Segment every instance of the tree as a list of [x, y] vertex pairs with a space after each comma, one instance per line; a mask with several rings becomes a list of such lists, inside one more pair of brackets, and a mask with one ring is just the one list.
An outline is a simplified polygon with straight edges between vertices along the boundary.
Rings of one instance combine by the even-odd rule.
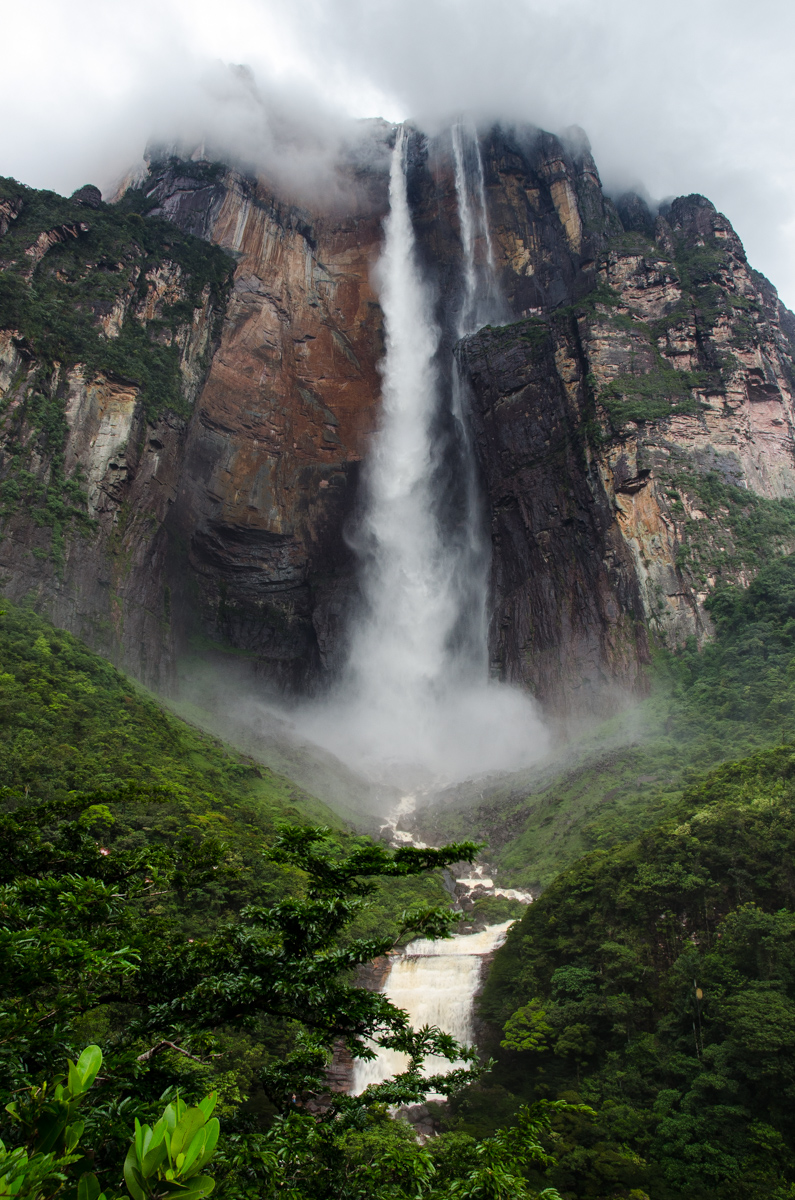
[[[170, 841], [125, 851], [112, 843], [115, 807], [158, 800], [158, 793], [130, 788], [114, 793], [77, 793], [40, 803], [6, 791], [0, 833], [5, 853], [0, 869], [0, 952], [7, 967], [0, 980], [0, 1072], [9, 1107], [3, 1133], [12, 1139], [20, 1122], [27, 1131], [25, 1145], [8, 1152], [12, 1168], [26, 1156], [27, 1172], [48, 1169], [56, 1186], [40, 1195], [93, 1200], [122, 1190], [122, 1172], [133, 1200], [180, 1192], [184, 1197], [209, 1194], [214, 1180], [199, 1173], [212, 1151], [219, 1129], [207, 1097], [191, 1108], [191, 1092], [199, 1099], [220, 1068], [213, 1056], [230, 1030], [280, 1031], [282, 1041], [259, 1072], [259, 1083], [273, 1104], [274, 1118], [257, 1123], [230, 1104], [229, 1129], [217, 1156], [221, 1193], [233, 1197], [280, 1195], [318, 1197], [458, 1195], [467, 1199], [530, 1195], [522, 1172], [547, 1160], [539, 1139], [550, 1118], [543, 1105], [522, 1115], [516, 1129], [444, 1158], [444, 1140], [427, 1152], [388, 1117], [387, 1106], [423, 1099], [430, 1092], [452, 1095], [480, 1074], [476, 1053], [435, 1028], [411, 1029], [407, 1015], [381, 994], [356, 986], [356, 969], [392, 948], [393, 938], [351, 936], [351, 923], [383, 879], [409, 877], [476, 856], [473, 842], [432, 849], [405, 847], [393, 851], [366, 839], [334, 839], [325, 828], [284, 827], [264, 854], [284, 876], [283, 896], [271, 904], [250, 903], [201, 937], [186, 937], [186, 921], [205, 884], [229, 871], [227, 850], [220, 842], [189, 829]], [[342, 1041], [353, 1056], [372, 1057], [374, 1043], [407, 1053], [408, 1065], [402, 1073], [357, 1097], [325, 1094], [325, 1074], [333, 1045]], [[426, 904], [402, 913], [400, 936], [446, 937], [457, 916], [446, 908]], [[54, 1084], [61, 1142], [39, 1145], [44, 1085], [66, 1053], [74, 1056], [67, 1082]], [[422, 1067], [428, 1054], [465, 1062], [446, 1075], [424, 1077]], [[75, 1053], [87, 1030], [103, 1031], [102, 1045]], [[375, 1153], [361, 1158], [362, 1137]], [[69, 1106], [82, 1105], [79, 1124]]]

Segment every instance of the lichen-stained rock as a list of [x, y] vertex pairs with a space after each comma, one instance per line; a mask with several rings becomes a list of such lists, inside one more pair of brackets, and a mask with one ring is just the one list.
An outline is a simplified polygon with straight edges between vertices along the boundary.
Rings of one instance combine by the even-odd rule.
[[482, 143], [486, 194], [498, 271], [503, 292], [515, 317], [532, 315], [570, 302], [594, 286], [595, 258], [610, 237], [623, 231], [615, 208], [602, 192], [601, 183], [585, 135], [575, 127], [564, 140], [532, 127], [496, 127], [483, 136]]
[[162, 528], [178, 487], [189, 415], [207, 372], [232, 263], [217, 249], [186, 238], [164, 222], [144, 223], [140, 216], [103, 205], [96, 189], [84, 189], [70, 200], [0, 180], [4, 207], [11, 215], [0, 243], [0, 291], [4, 329], [0, 333], [0, 587], [15, 600], [26, 596], [57, 623], [85, 637], [96, 648], [156, 686], [167, 687], [173, 671], [174, 651], [170, 598], [164, 572], [169, 547]]
[[[27, 371], [7, 407], [5, 432], [20, 440], [14, 446], [6, 436], [2, 450], [4, 517], [0, 556], [0, 579], [4, 592], [14, 600], [31, 599], [56, 623], [83, 636], [94, 647], [156, 687], [170, 687], [174, 655], [169, 596], [163, 584], [167, 547], [161, 528], [176, 494], [186, 426], [185, 419], [168, 413], [148, 423], [137, 387], [99, 375], [87, 380], [81, 367], [54, 374], [48, 392], [39, 391], [38, 364], [26, 363]], [[9, 450], [19, 448], [26, 464], [22, 485], [9, 469]], [[0, 360], [13, 361], [13, 355], [4, 355], [0, 344]]]
[[474, 425], [492, 516], [494, 605], [491, 636], [494, 667], [503, 677], [530, 687], [542, 700], [559, 709], [593, 710], [610, 690], [639, 687], [648, 647], [640, 590], [630, 551], [620, 533], [611, 499], [600, 479], [586, 431], [592, 408], [576, 334], [570, 322], [550, 323], [533, 318], [508, 327], [481, 332], [465, 342], [460, 351], [472, 384]]
[[[589, 291], [555, 311], [549, 300], [536, 306], [538, 317], [474, 335], [457, 349], [471, 381], [476, 439], [491, 504], [494, 554], [493, 658], [497, 671], [524, 683], [562, 709], [589, 707], [600, 691], [609, 698], [612, 686], [638, 687], [651, 633], [674, 645], [708, 636], [712, 625], [703, 604], [718, 581], [746, 583], [769, 555], [795, 549], [795, 320], [763, 277], [749, 268], [740, 242], [727, 220], [702, 196], [677, 199], [655, 222], [637, 196], [618, 203], [628, 227], [617, 233], [602, 222]], [[565, 258], [557, 254], [561, 280], [566, 276]]]
[[202, 636], [210, 648], [248, 653], [270, 679], [286, 687], [309, 686], [318, 673], [340, 659], [343, 613], [353, 589], [351, 556], [343, 538], [344, 521], [354, 502], [358, 465], [377, 422], [380, 382], [377, 365], [383, 353], [382, 316], [371, 278], [381, 244], [387, 192], [383, 186], [363, 212], [317, 214], [276, 199], [262, 183], [229, 170], [210, 185], [197, 167], [168, 161], [154, 167], [145, 188], [150, 209], [191, 230], [197, 230], [236, 256], [235, 276], [220, 341], [189, 432], [181, 487], [169, 522], [174, 544], [185, 551], [172, 581], [187, 632]]

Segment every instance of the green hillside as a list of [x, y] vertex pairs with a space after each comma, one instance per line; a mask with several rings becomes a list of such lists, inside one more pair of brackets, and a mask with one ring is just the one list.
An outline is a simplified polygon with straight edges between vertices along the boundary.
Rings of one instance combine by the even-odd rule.
[[[260, 899], [283, 887], [282, 875], [266, 868], [261, 854], [281, 822], [324, 824], [346, 841], [344, 822], [327, 806], [289, 780], [174, 715], [152, 695], [69, 634], [54, 627], [28, 609], [0, 599], [0, 787], [7, 807], [21, 797], [62, 803], [71, 792], [97, 792], [109, 796], [114, 825], [106, 833], [108, 844], [125, 851], [170, 841], [187, 830], [197, 835], [211, 835], [227, 845], [237, 873], [235, 879], [206, 893], [201, 913], [184, 917], [195, 930], [234, 912], [253, 895]], [[383, 903], [375, 902], [357, 917], [356, 933], [395, 928], [396, 913], [419, 898], [434, 903], [446, 898], [439, 879], [385, 882], [382, 886]]]
[[710, 768], [784, 741], [795, 740], [795, 555], [788, 555], [763, 568], [748, 588], [718, 587], [707, 603], [716, 628], [715, 638], [700, 651], [692, 643], [678, 653], [657, 649], [650, 677], [650, 696], [587, 734], [542, 769], [492, 783], [457, 789], [443, 803], [421, 814], [418, 832], [430, 840], [469, 836], [489, 841], [487, 856], [498, 867], [500, 883], [538, 890], [549, 885], [561, 869], [597, 847], [607, 848], [652, 826], [678, 801], [683, 789]]
[[590, 854], [561, 875], [526, 912], [498, 954], [481, 1002], [481, 1012], [492, 1024], [499, 1061], [487, 1087], [459, 1104], [452, 1126], [481, 1131], [521, 1101], [550, 1098], [584, 1101], [598, 1111], [597, 1121], [567, 1120], [559, 1125], [559, 1163], [552, 1180], [565, 1196], [674, 1198], [790, 1197], [795, 1179], [795, 813], [795, 752], [790, 745], [764, 751], [715, 771], [687, 790], [664, 822], [632, 842]]
[[0, 786], [44, 799], [59, 799], [71, 790], [115, 790], [130, 784], [166, 789], [170, 796], [169, 813], [186, 812], [192, 821], [244, 840], [246, 831], [271, 832], [276, 820], [305, 819], [340, 825], [330, 810], [286, 779], [271, 772], [168, 713], [156, 699], [68, 633], [56, 629], [32, 611], [1, 600], [0, 605]]

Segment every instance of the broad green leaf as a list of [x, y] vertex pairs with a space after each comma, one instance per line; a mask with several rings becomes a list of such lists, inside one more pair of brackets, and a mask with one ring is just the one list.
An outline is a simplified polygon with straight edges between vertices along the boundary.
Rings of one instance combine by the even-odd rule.
[[135, 1116], [135, 1128], [133, 1140], [133, 1145], [137, 1159], [142, 1159], [145, 1152], [145, 1139], [147, 1134], [151, 1132], [149, 1126], [141, 1125], [138, 1118]]
[[171, 1141], [171, 1153], [174, 1157], [180, 1153], [184, 1153], [197, 1131], [205, 1125], [205, 1116], [199, 1107], [187, 1109], [188, 1110], [178, 1123], [172, 1134]]
[[144, 1179], [149, 1179], [156, 1173], [163, 1163], [167, 1162], [168, 1154], [167, 1140], [164, 1139], [156, 1145], [151, 1147], [140, 1162], [140, 1169]]
[[78, 1121], [65, 1128], [64, 1140], [65, 1148], [67, 1153], [71, 1152], [77, 1145], [84, 1130], [85, 1126], [85, 1121]]
[[99, 1200], [100, 1194], [100, 1186], [96, 1175], [89, 1173], [85, 1173], [80, 1178], [78, 1182], [77, 1193], [77, 1200]]
[[74, 1098], [80, 1096], [84, 1090], [82, 1077], [75, 1063], [68, 1059], [68, 1093]]
[[217, 1092], [212, 1092], [205, 1097], [198, 1105], [207, 1120], [210, 1118], [216, 1106], [218, 1097]]
[[160, 1144], [169, 1140], [169, 1131], [165, 1121], [162, 1117], [156, 1124], [151, 1132], [151, 1136], [146, 1146], [146, 1152], [148, 1152]]
[[180, 1175], [184, 1178], [190, 1177], [190, 1169], [203, 1152], [206, 1140], [206, 1129], [202, 1128], [194, 1136], [186, 1152], [178, 1156], [177, 1165]]
[[181, 1187], [178, 1193], [180, 1200], [198, 1200], [211, 1194], [215, 1187], [215, 1180], [208, 1176], [200, 1176], [193, 1179], [184, 1189]]
[[147, 1200], [143, 1178], [138, 1167], [138, 1159], [134, 1145], [131, 1145], [125, 1160], [123, 1171], [127, 1188], [134, 1200]]
[[173, 1132], [179, 1120], [186, 1110], [187, 1106], [178, 1098], [169, 1104], [166, 1108], [161, 1119], [166, 1125], [170, 1135]]
[[208, 1162], [213, 1153], [219, 1138], [220, 1132], [220, 1124], [217, 1118], [212, 1118], [207, 1124], [205, 1128], [205, 1139], [201, 1157], [197, 1163], [194, 1169], [199, 1170]]
[[90, 1045], [84, 1049], [78, 1060], [77, 1069], [81, 1077], [83, 1091], [88, 1090], [94, 1081], [102, 1064], [103, 1058], [100, 1048], [96, 1045]]

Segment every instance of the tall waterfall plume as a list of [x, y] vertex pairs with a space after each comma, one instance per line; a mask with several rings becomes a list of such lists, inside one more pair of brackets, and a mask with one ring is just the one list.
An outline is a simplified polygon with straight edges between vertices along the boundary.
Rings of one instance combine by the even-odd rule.
[[[360, 560], [363, 606], [352, 627], [348, 662], [337, 692], [322, 706], [303, 714], [304, 732], [365, 773], [410, 788], [446, 783], [491, 771], [517, 769], [539, 758], [546, 738], [532, 702], [516, 690], [489, 681], [486, 634], [489, 546], [467, 413], [467, 392], [456, 364], [442, 371], [440, 355], [450, 354], [434, 314], [432, 294], [421, 274], [408, 192], [410, 132], [400, 126], [392, 156], [384, 247], [378, 269], [386, 338], [381, 426], [364, 472], [364, 509], [353, 541]], [[462, 276], [455, 329], [460, 338], [500, 312], [479, 149], [475, 133], [458, 126], [452, 133], [462, 255]], [[450, 445], [437, 436], [444, 419], [454, 429], [452, 462], [458, 511], [451, 515], [438, 479], [450, 468]]]

